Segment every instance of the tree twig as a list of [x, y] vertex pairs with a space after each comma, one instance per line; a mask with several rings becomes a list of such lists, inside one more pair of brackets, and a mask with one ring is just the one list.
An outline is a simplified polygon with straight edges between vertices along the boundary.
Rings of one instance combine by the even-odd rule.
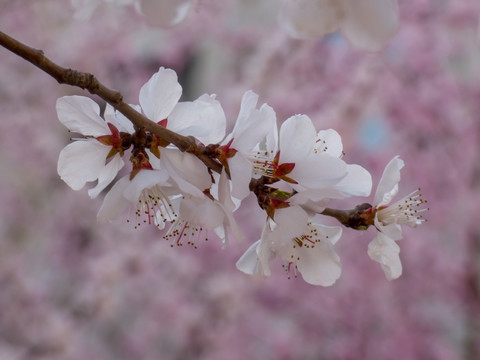
[[51, 76], [61, 84], [66, 84], [84, 89], [101, 98], [111, 105], [130, 120], [137, 127], [142, 128], [177, 146], [180, 150], [192, 153], [205, 163], [206, 166], [217, 172], [221, 172], [222, 165], [206, 155], [200, 149], [191, 138], [180, 135], [153, 122], [123, 101], [123, 97], [121, 93], [111, 89], [102, 84], [93, 74], [78, 71], [73, 69], [61, 67], [45, 56], [43, 51], [30, 47], [0, 31], [0, 45], [17, 55], [28, 61]]

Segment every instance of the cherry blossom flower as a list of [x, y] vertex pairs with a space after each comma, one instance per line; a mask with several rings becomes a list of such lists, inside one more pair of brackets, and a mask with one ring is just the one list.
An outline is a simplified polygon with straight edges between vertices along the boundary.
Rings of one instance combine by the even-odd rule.
[[397, 155], [386, 166], [377, 188], [373, 202], [374, 224], [377, 230], [375, 238], [369, 243], [368, 250], [368, 254], [371, 259], [380, 263], [387, 279], [390, 280], [398, 278], [402, 273], [402, 265], [399, 255], [400, 249], [396, 241], [403, 237], [401, 225], [407, 225], [411, 227], [416, 227], [426, 221], [421, 214], [429, 209], [420, 207], [426, 202], [419, 193], [418, 189], [394, 203], [389, 205], [393, 198], [398, 193], [400, 177], [400, 170], [405, 166], [403, 161]]
[[[358, 164], [346, 164], [346, 175], [342, 178], [334, 185], [323, 189], [308, 190], [306, 189], [294, 195], [289, 201], [294, 204], [301, 204], [303, 208], [315, 213], [321, 212], [326, 205], [329, 199], [341, 199], [353, 196], [369, 196], [371, 191], [372, 183], [372, 179], [370, 173]], [[314, 153], [324, 153], [339, 159], [343, 157], [343, 146], [341, 138], [337, 131], [331, 129], [319, 131], [316, 137], [314, 149]]]
[[[135, 226], [137, 227], [143, 223], [154, 224], [160, 228], [164, 228], [164, 223], [168, 221], [173, 223], [178, 217], [178, 207], [170, 200], [177, 199], [182, 194], [188, 194], [192, 196], [203, 196], [203, 192], [199, 190], [211, 187], [211, 180], [202, 162], [192, 155], [172, 149], [162, 149], [162, 156], [166, 150], [171, 154], [167, 157], [168, 161], [176, 161], [176, 167], [170, 165], [162, 166], [160, 160], [152, 156], [152, 169], [146, 169], [138, 172], [136, 176], [132, 178], [127, 175], [118, 180], [106, 195], [97, 216], [97, 220], [101, 223], [111, 221], [122, 212], [129, 208], [135, 208]], [[178, 174], [178, 168], [182, 169], [182, 173]]]
[[239, 113], [237, 120], [231, 133], [224, 139], [220, 148], [223, 152], [224, 158], [223, 164], [227, 166], [231, 175], [232, 183], [232, 195], [236, 198], [241, 200], [250, 194], [249, 183], [252, 177], [253, 164], [251, 160], [252, 153], [261, 141], [269, 134], [276, 131], [276, 118], [274, 110], [265, 103], [257, 110], [258, 95], [251, 90], [246, 92], [243, 96]]
[[229, 240], [228, 229], [230, 229], [234, 237], [238, 240], [242, 240], [243, 236], [233, 216], [233, 212], [238, 208], [232, 199], [230, 191], [230, 184], [224, 168], [219, 176], [216, 176], [216, 180], [210, 192], [206, 192], [203, 196], [199, 196], [185, 195], [180, 199], [179, 214], [175, 222], [164, 237], [167, 239], [173, 239], [177, 245], [181, 246], [185, 242], [196, 247], [195, 242], [201, 235], [203, 231], [206, 239], [208, 236], [208, 230], [214, 230], [217, 235], [222, 241], [225, 247]]
[[261, 239], [251, 245], [241, 258], [237, 262], [237, 268], [248, 275], [259, 274], [270, 277], [271, 273], [269, 263], [276, 255], [283, 260], [285, 269], [288, 274], [293, 273], [296, 277], [296, 271], [300, 272], [304, 280], [313, 285], [330, 286], [341, 276], [341, 266], [340, 259], [333, 249], [333, 245], [338, 241], [342, 233], [342, 229], [338, 227], [330, 227], [312, 223], [304, 210], [297, 206], [294, 206], [278, 210], [275, 215], [275, 221], [268, 219], [263, 231]]
[[317, 132], [310, 118], [305, 115], [295, 115], [286, 120], [282, 125], [277, 138], [276, 131], [271, 132], [262, 144], [258, 147], [254, 156], [254, 173], [256, 177], [264, 176], [280, 179], [289, 184], [296, 191], [295, 200], [295, 204], [301, 204], [307, 201], [319, 201], [329, 197], [338, 198], [355, 195], [365, 196], [369, 194], [371, 189], [371, 176], [366, 170], [357, 165], [347, 165], [341, 158], [343, 149], [340, 136], [333, 130]]
[[280, 26], [291, 36], [297, 38], [320, 37], [340, 29], [353, 45], [361, 49], [371, 51], [378, 51], [391, 36], [395, 33], [398, 26], [398, 14], [396, 0], [283, 0], [278, 17]]
[[[139, 98], [141, 108], [148, 118], [181, 135], [192, 136], [202, 143], [207, 144], [219, 142], [224, 136], [226, 123], [225, 115], [219, 102], [215, 99], [215, 95], [204, 94], [192, 102], [178, 102], [181, 96], [182, 88], [178, 82], [176, 73], [172, 70], [161, 67], [141, 88]], [[173, 147], [159, 149], [157, 156], [160, 160], [156, 170], [164, 169], [178, 186], [181, 191], [194, 196], [202, 196], [204, 190], [210, 188], [211, 182], [208, 170], [202, 162], [192, 154], [184, 153]]]
[[166, 127], [176, 133], [185, 136], [193, 136], [204, 144], [219, 143], [225, 135], [226, 119], [222, 108], [219, 102], [215, 99], [215, 95], [210, 95], [204, 94], [194, 101], [183, 102], [179, 102], [182, 92], [182, 88], [178, 81], [175, 71], [161, 67], [142, 87], [140, 91], [139, 98], [141, 108], [145, 115], [151, 120], [157, 123], [167, 120]]
[[125, 119], [115, 114], [112, 107], [108, 105], [105, 114], [105, 120], [100, 117], [100, 108], [93, 100], [82, 96], [65, 96], [57, 100], [56, 108], [59, 120], [71, 131], [86, 136], [69, 144], [60, 152], [57, 169], [60, 176], [73, 190], [79, 190], [84, 187], [87, 182], [98, 180], [97, 186], [89, 190], [89, 195], [94, 198], [113, 181], [118, 172], [124, 165], [122, 158], [123, 151], [131, 145], [124, 143], [123, 137], [133, 132], [133, 126]]

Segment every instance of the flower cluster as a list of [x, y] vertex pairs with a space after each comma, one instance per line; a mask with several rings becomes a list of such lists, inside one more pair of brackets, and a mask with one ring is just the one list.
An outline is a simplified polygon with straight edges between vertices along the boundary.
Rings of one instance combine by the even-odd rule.
[[[276, 257], [281, 259], [288, 274], [300, 273], [306, 282], [316, 285], [328, 286], [333, 284], [341, 275], [341, 262], [333, 247], [342, 235], [342, 229], [317, 223], [316, 214], [335, 216], [344, 225], [363, 230], [374, 224], [378, 232], [368, 248], [369, 257], [381, 264], [389, 280], [402, 274], [396, 241], [401, 238], [401, 225], [417, 226], [425, 220], [421, 217], [423, 201], [416, 191], [393, 205], [387, 206], [397, 191], [403, 162], [397, 156], [388, 164], [375, 195], [373, 206], [366, 204], [346, 212], [326, 208], [328, 200], [370, 195], [372, 182], [370, 173], [359, 165], [346, 163], [343, 159], [343, 147], [340, 135], [333, 129], [317, 131], [308, 115], [296, 115], [285, 120], [278, 130], [275, 111], [268, 104], [258, 105], [258, 96], [250, 90], [244, 94], [239, 113], [232, 132], [226, 135], [226, 116], [215, 95], [204, 94], [193, 102], [179, 102], [182, 90], [174, 70], [160, 68], [140, 90], [139, 104], [133, 107], [155, 123], [178, 134], [192, 138], [194, 151], [182, 152], [167, 140], [142, 128], [136, 127], [123, 115], [107, 104], [102, 118], [99, 106], [91, 99], [79, 96], [66, 96], [57, 100], [58, 119], [71, 131], [83, 135], [61, 150], [58, 163], [58, 174], [73, 190], [80, 190], [87, 182], [98, 181], [88, 192], [93, 199], [109, 187], [97, 216], [100, 222], [107, 222], [129, 210], [128, 218], [136, 227], [142, 224], [153, 224], [165, 231], [164, 237], [174, 245], [190, 244], [196, 247], [199, 239], [208, 237], [213, 231], [226, 246], [230, 234], [238, 240], [244, 237], [232, 214], [252, 192], [265, 213], [265, 225], [260, 239], [252, 244], [236, 264], [239, 269], [248, 274], [270, 275], [269, 262]], [[199, 159], [199, 153], [220, 165], [221, 171], [215, 172]], [[131, 166], [124, 170], [126, 156]]]

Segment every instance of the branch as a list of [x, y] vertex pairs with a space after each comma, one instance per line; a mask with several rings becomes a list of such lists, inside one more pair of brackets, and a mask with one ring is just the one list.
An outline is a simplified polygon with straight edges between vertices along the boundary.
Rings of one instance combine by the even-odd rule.
[[221, 172], [222, 165], [204, 154], [201, 148], [196, 145], [195, 141], [188, 137], [183, 136], [161, 126], [150, 120], [123, 101], [123, 97], [120, 92], [110, 89], [98, 81], [94, 75], [87, 73], [59, 66], [44, 55], [43, 51], [28, 46], [0, 31], [0, 45], [17, 55], [28, 61], [54, 78], [61, 84], [66, 84], [84, 89], [98, 96], [111, 105], [130, 120], [136, 127], [145, 129], [165, 140], [177, 146], [180, 150], [192, 153], [205, 163], [206, 166], [219, 173]]
[[375, 214], [371, 205], [367, 203], [362, 204], [358, 205], [353, 209], [347, 210], [340, 210], [336, 209], [326, 208], [320, 214], [336, 218], [339, 222], [345, 226], [358, 230], [366, 230], [369, 226], [374, 225], [374, 218]]

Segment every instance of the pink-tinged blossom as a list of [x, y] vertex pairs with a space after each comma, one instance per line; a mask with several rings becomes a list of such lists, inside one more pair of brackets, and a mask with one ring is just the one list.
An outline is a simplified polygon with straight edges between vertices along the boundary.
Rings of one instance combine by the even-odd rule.
[[428, 208], [419, 208], [425, 202], [417, 190], [406, 196], [393, 204], [388, 205], [397, 194], [399, 189], [400, 171], [404, 166], [403, 160], [396, 156], [386, 166], [377, 188], [374, 199], [373, 206], [373, 210], [375, 214], [374, 222], [377, 232], [375, 238], [369, 243], [368, 250], [368, 254], [371, 259], [380, 263], [387, 279], [390, 280], [398, 278], [402, 273], [402, 265], [399, 255], [400, 249], [396, 241], [403, 238], [401, 225], [407, 225], [411, 227], [415, 227], [422, 224], [425, 220], [422, 215]]
[[87, 182], [98, 180], [97, 186], [89, 190], [89, 195], [94, 198], [113, 181], [119, 170], [124, 166], [122, 142], [122, 132], [128, 133], [133, 131], [133, 127], [127, 122], [118, 119], [110, 106], [107, 107], [105, 120], [100, 117], [100, 108], [94, 101], [86, 97], [78, 96], [65, 96], [57, 100], [56, 108], [59, 120], [72, 132], [85, 136], [68, 145], [60, 152], [57, 169], [60, 176], [73, 190], [79, 190], [84, 187]]
[[371, 51], [378, 51], [396, 31], [398, 26], [398, 13], [396, 0], [283, 0], [278, 17], [280, 26], [292, 37], [299, 38], [320, 37], [340, 29], [353, 45], [361, 49]]
[[296, 275], [297, 270], [301, 273], [304, 280], [313, 285], [329, 286], [334, 284], [341, 274], [341, 266], [340, 259], [333, 249], [333, 245], [338, 241], [342, 233], [342, 229], [338, 227], [330, 227], [312, 223], [304, 210], [296, 205], [283, 209], [279, 209], [275, 214], [275, 220], [267, 219], [261, 239], [251, 245], [244, 254], [237, 262], [237, 268], [243, 272], [250, 275], [259, 274], [270, 277], [271, 273], [269, 262], [277, 256], [284, 261], [284, 266], [287, 273]]

